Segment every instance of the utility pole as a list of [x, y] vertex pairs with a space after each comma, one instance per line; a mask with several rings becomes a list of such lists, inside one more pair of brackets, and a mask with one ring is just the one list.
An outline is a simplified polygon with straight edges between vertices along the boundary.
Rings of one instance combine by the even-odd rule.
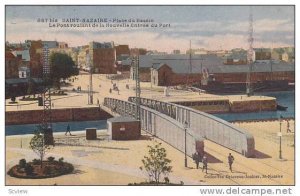
[[192, 72], [192, 59], [191, 61], [192, 56], [191, 41], [190, 39], [190, 43], [189, 56], [189, 71], [187, 75], [187, 79], [186, 83], [187, 87], [189, 83], [189, 77]]
[[52, 125], [51, 102], [50, 77], [50, 75], [51, 71], [49, 61], [49, 49], [46, 43], [45, 45], [43, 45], [42, 57], [43, 69], [43, 99], [44, 97], [43, 104], [43, 122], [42, 120], [41, 126], [43, 131], [44, 139], [44, 143], [48, 145], [54, 145], [54, 144]]
[[93, 67], [91, 61], [91, 59], [90, 54], [87, 54], [86, 59], [89, 69], [89, 80], [88, 95], [88, 104], [91, 105], [93, 104], [93, 85], [92, 81]]
[[249, 24], [248, 37], [249, 35], [248, 40], [249, 47], [248, 50], [247, 57], [249, 69], [247, 73], [246, 84], [246, 92], [247, 96], [251, 96], [252, 92], [251, 79], [251, 74], [253, 67], [253, 40], [254, 42], [253, 35], [253, 22], [252, 7], [250, 6]]
[[134, 69], [135, 77], [136, 86], [135, 84], [136, 94], [136, 105], [135, 118], [138, 120], [140, 120], [140, 93], [141, 91], [140, 86], [139, 69], [139, 58], [138, 56], [134, 56], [133, 58], [132, 65]]

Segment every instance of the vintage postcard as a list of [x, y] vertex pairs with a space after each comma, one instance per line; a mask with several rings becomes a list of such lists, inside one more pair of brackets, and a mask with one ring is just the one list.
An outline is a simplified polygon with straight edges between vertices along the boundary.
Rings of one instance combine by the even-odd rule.
[[[195, 185], [199, 186], [220, 185], [258, 185], [295, 186], [295, 5], [289, 5], [135, 5], [5, 5], [5, 185], [94, 185], [98, 186], [107, 185], [173, 185], [178, 186]], [[288, 188], [276, 190], [276, 194], [288, 194]]]

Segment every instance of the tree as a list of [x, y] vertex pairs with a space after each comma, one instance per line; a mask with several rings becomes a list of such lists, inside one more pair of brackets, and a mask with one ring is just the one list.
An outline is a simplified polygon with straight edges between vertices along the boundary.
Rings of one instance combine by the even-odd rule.
[[74, 75], [78, 75], [79, 72], [75, 65], [74, 61], [72, 59], [69, 55], [61, 53], [52, 53], [50, 57], [51, 72], [51, 76], [53, 84], [59, 89], [60, 89], [60, 80], [62, 79], [66, 79]]
[[32, 95], [30, 94], [35, 94], [36, 92], [36, 87], [34, 82], [33, 79], [30, 78], [28, 83], [27, 94]]
[[43, 164], [43, 160], [47, 151], [50, 149], [50, 146], [45, 144], [45, 140], [43, 128], [40, 126], [38, 126], [34, 133], [34, 135], [30, 142], [30, 148], [39, 156], [40, 160], [40, 165], [42, 169]]
[[141, 170], [145, 170], [149, 178], [150, 182], [153, 181], [157, 184], [159, 183], [160, 178], [162, 174], [166, 176], [171, 172], [172, 172], [172, 166], [170, 166], [171, 160], [167, 158], [167, 154], [165, 148], [161, 147], [161, 143], [157, 143], [153, 146], [149, 146], [148, 144], [148, 156], [144, 156], [144, 159], [142, 159], [143, 166], [140, 167]]

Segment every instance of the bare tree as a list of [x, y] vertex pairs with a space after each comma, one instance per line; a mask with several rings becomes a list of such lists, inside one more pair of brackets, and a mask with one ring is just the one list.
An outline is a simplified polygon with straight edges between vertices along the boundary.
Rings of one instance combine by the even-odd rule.
[[50, 146], [45, 144], [45, 137], [43, 129], [41, 126], [38, 126], [34, 133], [34, 135], [30, 142], [30, 148], [39, 156], [40, 160], [40, 165], [42, 169], [43, 164], [43, 160], [47, 151], [51, 148]]
[[162, 175], [168, 176], [169, 173], [172, 172], [172, 166], [170, 166], [171, 160], [167, 158], [167, 154], [165, 148], [161, 147], [161, 143], [157, 143], [153, 146], [148, 146], [149, 150], [148, 151], [148, 156], [144, 156], [144, 159], [142, 159], [143, 166], [140, 167], [141, 170], [145, 170], [148, 176], [150, 181], [154, 181], [157, 185], [159, 183], [161, 175], [164, 174]]

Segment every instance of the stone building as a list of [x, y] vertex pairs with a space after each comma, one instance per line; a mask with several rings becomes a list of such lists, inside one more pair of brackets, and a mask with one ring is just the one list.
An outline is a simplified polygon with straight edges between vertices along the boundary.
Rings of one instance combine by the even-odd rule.
[[116, 72], [116, 50], [113, 42], [105, 42], [101, 43], [97, 42], [90, 42], [89, 45], [89, 53], [93, 70], [94, 73], [109, 74], [115, 74]]
[[[245, 64], [241, 64], [237, 65], [233, 64], [224, 64], [222, 58], [218, 57], [215, 55], [193, 55], [191, 61], [190, 60], [187, 55], [168, 55], [170, 56], [156, 57], [149, 58], [147, 65], [152, 64], [150, 74], [151, 82], [153, 85], [164, 86], [172, 86], [182, 84], [203, 84], [207, 83], [207, 80], [212, 80], [221, 83], [245, 83], [248, 70], [249, 70], [249, 65]], [[275, 81], [273, 80], [282, 81], [294, 81], [295, 73], [293, 63], [288, 63], [280, 61], [256, 61], [253, 65], [253, 69], [251, 75], [251, 81], [254, 82]], [[190, 72], [190, 61], [192, 70]]]
[[117, 61], [121, 61], [128, 58], [130, 55], [130, 50], [128, 45], [117, 45], [116, 47], [115, 45], [116, 53], [116, 57]]

